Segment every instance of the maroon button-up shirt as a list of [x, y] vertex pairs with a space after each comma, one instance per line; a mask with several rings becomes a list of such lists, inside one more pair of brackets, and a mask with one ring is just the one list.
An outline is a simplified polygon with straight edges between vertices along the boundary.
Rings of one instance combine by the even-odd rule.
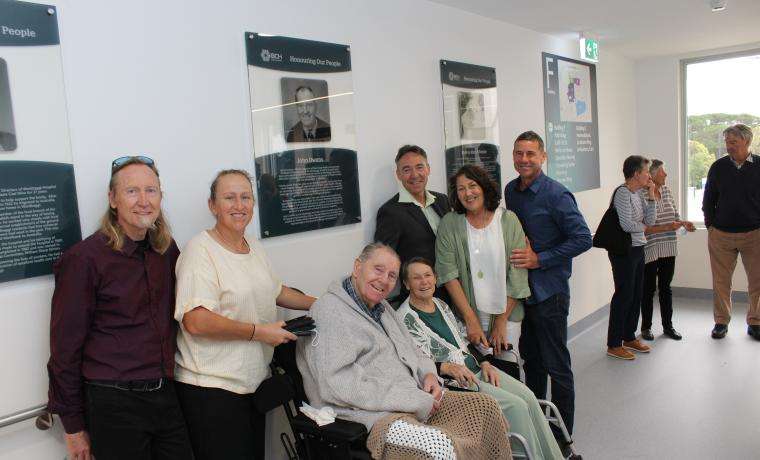
[[109, 380], [124, 381], [173, 377], [176, 330], [173, 314], [175, 303], [175, 266], [179, 251], [174, 241], [163, 255], [148, 247], [144, 250], [127, 237], [121, 253], [107, 246], [107, 237], [98, 231], [64, 253], [54, 266], [55, 290], [52, 299], [49, 372], [49, 410], [61, 417], [66, 433], [74, 433], [84, 429], [84, 407], [83, 384], [85, 380]]

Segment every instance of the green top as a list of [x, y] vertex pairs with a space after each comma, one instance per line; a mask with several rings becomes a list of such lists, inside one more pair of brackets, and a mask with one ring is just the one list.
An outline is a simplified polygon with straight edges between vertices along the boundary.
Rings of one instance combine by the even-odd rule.
[[[465, 215], [454, 212], [450, 212], [443, 217], [439, 226], [436, 242], [436, 260], [435, 267], [438, 278], [438, 285], [442, 285], [451, 280], [459, 279], [461, 285], [465, 295], [471, 307], [477, 310], [470, 270], [467, 227]], [[514, 268], [508, 260], [512, 250], [526, 248], [525, 235], [521, 225], [516, 215], [512, 211], [506, 210], [500, 215], [506, 256], [507, 288], [507, 296], [517, 299], [524, 299], [530, 296], [530, 290], [528, 282], [528, 269]], [[508, 320], [516, 322], [521, 321], [524, 316], [523, 304], [518, 302]]]
[[[428, 313], [415, 307], [409, 303], [410, 307], [414, 310], [422, 321], [434, 332], [453, 346], [458, 347], [458, 344], [451, 329], [446, 322], [437, 305], [433, 313]], [[480, 367], [475, 359], [468, 353], [464, 355], [465, 364], [468, 369], [474, 373], [478, 373], [480, 371]]]
[[433, 206], [435, 202], [435, 196], [425, 189], [425, 197], [426, 201], [424, 206], [420, 203], [401, 185], [399, 188], [399, 196], [398, 203], [412, 203], [420, 207], [430, 226], [434, 234], [437, 233], [437, 229], [439, 225], [441, 218], [436, 212]]

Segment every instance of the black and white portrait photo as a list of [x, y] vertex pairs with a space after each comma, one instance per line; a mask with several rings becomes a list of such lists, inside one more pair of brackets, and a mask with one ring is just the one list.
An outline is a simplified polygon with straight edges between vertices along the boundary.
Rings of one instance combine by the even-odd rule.
[[330, 115], [328, 97], [328, 86], [326, 80], [288, 78], [281, 78], [284, 130], [287, 142], [322, 142], [331, 140]]
[[490, 136], [489, 124], [486, 117], [485, 108], [484, 94], [477, 92], [457, 92], [460, 126], [460, 135], [461, 139], [480, 140], [488, 139]]
[[11, 99], [9, 78], [7, 64], [5, 60], [0, 57], [0, 152], [10, 152], [16, 150], [17, 144]]

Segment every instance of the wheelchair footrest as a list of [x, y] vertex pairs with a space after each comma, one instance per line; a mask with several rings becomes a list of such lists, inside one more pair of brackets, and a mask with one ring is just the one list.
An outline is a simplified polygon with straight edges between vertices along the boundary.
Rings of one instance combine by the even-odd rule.
[[335, 422], [321, 427], [302, 413], [298, 413], [292, 420], [292, 426], [294, 430], [309, 435], [317, 437], [334, 442], [346, 442], [350, 443], [365, 438], [368, 434], [366, 427], [362, 424], [341, 419], [336, 419]]

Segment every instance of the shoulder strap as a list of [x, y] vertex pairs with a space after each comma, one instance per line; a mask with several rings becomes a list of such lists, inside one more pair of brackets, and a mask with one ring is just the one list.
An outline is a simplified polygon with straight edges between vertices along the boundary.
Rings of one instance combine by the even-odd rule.
[[614, 199], [617, 192], [620, 188], [625, 187], [625, 184], [618, 186], [613, 193], [612, 196], [610, 203], [609, 208], [614, 208]]

